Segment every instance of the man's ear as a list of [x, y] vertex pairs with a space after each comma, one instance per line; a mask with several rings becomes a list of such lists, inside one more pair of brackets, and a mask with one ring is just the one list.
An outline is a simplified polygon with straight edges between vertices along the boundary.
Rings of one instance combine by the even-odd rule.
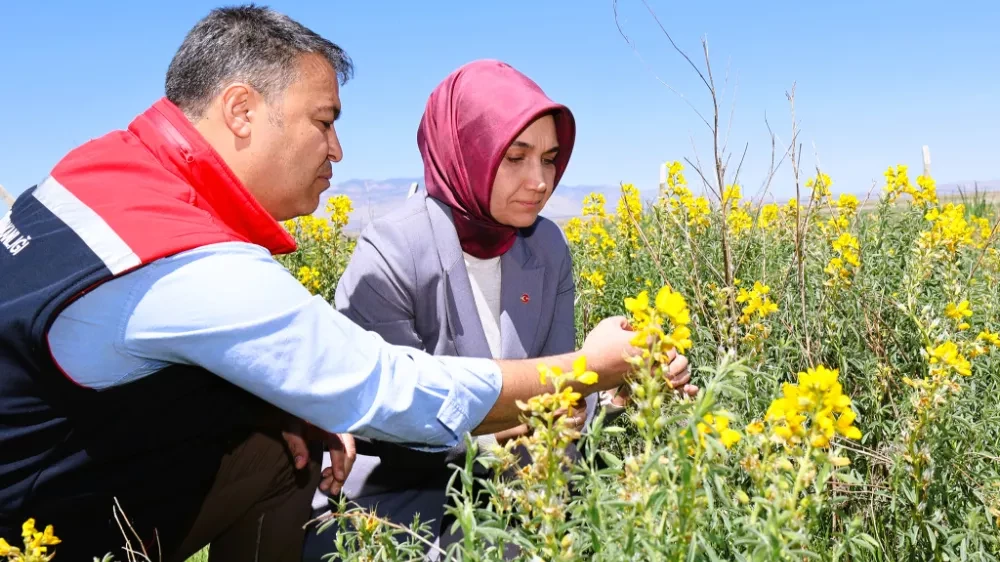
[[226, 87], [221, 94], [221, 100], [222, 120], [229, 130], [238, 138], [245, 139], [250, 137], [252, 124], [255, 116], [257, 98], [255, 90], [246, 84], [240, 83], [235, 83]]

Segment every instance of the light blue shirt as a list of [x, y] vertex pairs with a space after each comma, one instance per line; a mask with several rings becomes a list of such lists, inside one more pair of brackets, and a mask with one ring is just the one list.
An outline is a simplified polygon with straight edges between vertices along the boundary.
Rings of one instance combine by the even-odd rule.
[[388, 345], [378, 334], [362, 330], [320, 297], [311, 295], [265, 248], [247, 243], [224, 243], [205, 246], [159, 260], [104, 284], [74, 302], [57, 317], [49, 333], [51, 352], [63, 371], [81, 385], [99, 389], [128, 383], [176, 363], [200, 366], [324, 430], [401, 443], [423, 450], [443, 450], [458, 444], [468, 432], [480, 424], [499, 396], [502, 380], [498, 365], [489, 359], [436, 357], [414, 348]]

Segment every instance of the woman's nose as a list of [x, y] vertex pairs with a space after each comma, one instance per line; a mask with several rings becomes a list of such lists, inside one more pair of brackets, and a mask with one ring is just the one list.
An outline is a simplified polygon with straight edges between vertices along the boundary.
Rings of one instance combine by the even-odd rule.
[[534, 180], [529, 180], [527, 183], [527, 187], [532, 190], [544, 193], [547, 189], [547, 185], [544, 181], [540, 181], [536, 179]]

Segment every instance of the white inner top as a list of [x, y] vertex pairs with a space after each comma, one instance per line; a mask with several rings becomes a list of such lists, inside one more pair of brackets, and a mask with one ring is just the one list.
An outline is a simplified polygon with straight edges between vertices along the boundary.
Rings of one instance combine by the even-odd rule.
[[501, 299], [501, 266], [500, 257], [485, 259], [480, 259], [463, 252], [477, 309], [493, 359], [500, 357], [501, 349], [500, 321]]
[[[501, 351], [500, 319], [501, 301], [501, 266], [500, 257], [481, 259], [463, 252], [478, 314], [493, 358], [499, 358]], [[477, 435], [480, 454], [489, 454], [489, 450], [498, 443], [494, 434]]]

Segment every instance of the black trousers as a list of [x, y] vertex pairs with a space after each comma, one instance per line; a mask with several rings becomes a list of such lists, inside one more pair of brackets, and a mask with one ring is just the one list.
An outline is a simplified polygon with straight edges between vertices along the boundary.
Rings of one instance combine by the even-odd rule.
[[284, 412], [211, 374], [197, 369], [183, 368], [162, 372], [106, 393], [73, 415], [79, 417], [53, 465], [40, 474], [34, 491], [19, 514], [0, 518], [0, 536], [16, 547], [21, 544], [21, 519], [34, 518], [39, 531], [51, 523], [62, 542], [54, 548], [58, 561], [90, 561], [111, 552], [116, 560], [130, 559], [127, 550], [146, 554], [151, 561], [181, 562], [210, 543], [211, 562], [240, 561], [299, 561], [312, 498], [320, 479], [320, 451], [317, 443], [307, 469], [296, 470], [281, 433], [289, 418]]

